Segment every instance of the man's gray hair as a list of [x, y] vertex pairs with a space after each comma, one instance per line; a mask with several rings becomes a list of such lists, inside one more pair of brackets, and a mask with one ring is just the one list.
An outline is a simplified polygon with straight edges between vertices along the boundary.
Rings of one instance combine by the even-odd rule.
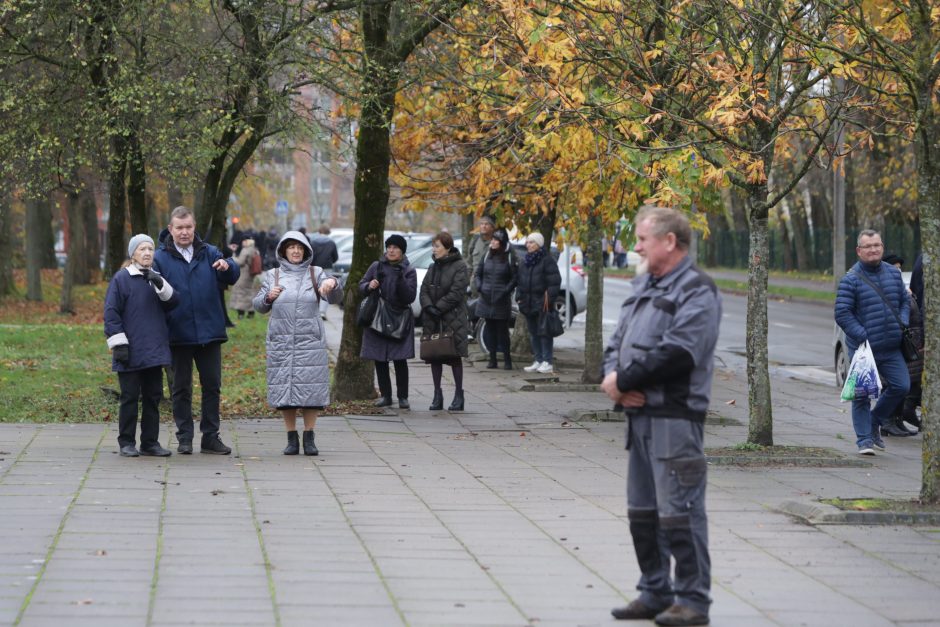
[[860, 231], [858, 235], [857, 242], [857, 246], [861, 247], [861, 241], [863, 237], [869, 237], [880, 236], [880, 233], [878, 231], [871, 229], [865, 229]]
[[185, 206], [180, 205], [173, 209], [171, 213], [170, 220], [177, 219], [185, 219], [189, 217], [193, 217], [193, 213], [192, 210]]
[[678, 247], [682, 250], [688, 250], [691, 245], [692, 232], [688, 218], [684, 213], [672, 208], [653, 206], [643, 206], [637, 215], [635, 223], [639, 224], [645, 220], [649, 220], [652, 224], [652, 234], [660, 239], [671, 233], [675, 235]]

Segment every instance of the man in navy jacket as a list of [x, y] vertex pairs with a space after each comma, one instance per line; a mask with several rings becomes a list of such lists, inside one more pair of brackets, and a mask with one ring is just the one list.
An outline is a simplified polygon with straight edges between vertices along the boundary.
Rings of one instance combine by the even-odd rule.
[[850, 360], [858, 347], [867, 341], [874, 355], [883, 390], [874, 407], [867, 398], [853, 401], [852, 416], [859, 455], [874, 455], [875, 449], [886, 450], [882, 435], [909, 435], [898, 429], [891, 419], [898, 404], [902, 402], [909, 390], [910, 384], [908, 369], [901, 350], [903, 328], [909, 324], [910, 304], [900, 271], [895, 267], [882, 261], [884, 249], [880, 234], [873, 230], [862, 230], [858, 237], [856, 250], [859, 260], [840, 281], [835, 301], [835, 320], [845, 333]]
[[178, 453], [191, 455], [194, 430], [192, 412], [192, 375], [194, 361], [199, 373], [202, 395], [200, 430], [202, 434], [201, 452], [225, 455], [232, 451], [220, 439], [221, 344], [227, 340], [223, 305], [219, 298], [219, 283], [233, 285], [240, 276], [239, 265], [228, 263], [217, 248], [202, 241], [195, 233], [195, 219], [190, 209], [181, 205], [173, 210], [168, 228], [160, 236], [161, 246], [155, 254], [154, 267], [173, 285], [181, 303], [167, 314], [173, 371], [172, 400], [174, 418], [177, 426]]

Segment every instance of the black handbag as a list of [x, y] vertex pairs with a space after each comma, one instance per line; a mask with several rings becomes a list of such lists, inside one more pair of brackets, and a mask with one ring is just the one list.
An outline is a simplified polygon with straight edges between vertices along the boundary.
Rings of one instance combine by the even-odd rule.
[[457, 343], [452, 330], [443, 330], [443, 322], [441, 319], [438, 326], [439, 330], [435, 333], [425, 328], [420, 340], [420, 358], [426, 362], [446, 361], [460, 357], [457, 347]]
[[919, 359], [921, 355], [911, 329], [903, 323], [895, 307], [887, 298], [882, 289], [871, 281], [863, 274], [854, 270], [851, 270], [877, 292], [896, 318], [902, 333], [900, 349], [906, 362], [911, 362]]
[[541, 336], [560, 337], [564, 332], [564, 326], [556, 309], [549, 304], [547, 290], [544, 295], [543, 307], [538, 316], [537, 323], [536, 334]]
[[374, 317], [371, 322], [369, 328], [381, 336], [391, 339], [402, 340], [410, 331], [411, 327], [410, 323], [413, 315], [409, 306], [399, 308], [392, 305], [384, 298], [379, 297]]
[[372, 290], [361, 302], [357, 314], [357, 323], [359, 327], [369, 328], [375, 318], [380, 295], [378, 290]]

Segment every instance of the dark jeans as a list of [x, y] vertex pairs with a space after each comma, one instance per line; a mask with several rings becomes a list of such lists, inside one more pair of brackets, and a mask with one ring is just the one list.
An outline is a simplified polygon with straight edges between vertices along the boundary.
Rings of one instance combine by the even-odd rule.
[[135, 445], [135, 439], [138, 415], [138, 405], [142, 406], [141, 413], [141, 446], [145, 448], [158, 444], [159, 424], [159, 403], [162, 398], [163, 380], [162, 367], [158, 366], [142, 370], [129, 372], [118, 372], [118, 378], [120, 387], [119, 430], [118, 440], [119, 446]]
[[[397, 398], [404, 399], [408, 398], [409, 377], [407, 360], [394, 360], [397, 392]], [[379, 386], [380, 394], [384, 397], [391, 398], [392, 393], [390, 375], [390, 370], [388, 362], [375, 361], [375, 368]]]
[[535, 331], [538, 326], [539, 312], [532, 314], [526, 314], [526, 317], [532, 351], [534, 355], [534, 359], [539, 362], [553, 363], [553, 337], [549, 335], [545, 336], [536, 334]]
[[510, 338], [509, 325], [510, 321], [505, 319], [496, 319], [486, 318], [486, 324], [484, 330], [485, 336], [484, 340], [491, 353], [496, 353], [498, 350], [507, 354], [510, 352]]
[[[895, 411], [903, 402], [910, 389], [910, 380], [907, 365], [900, 350], [898, 349], [886, 354], [879, 354], [875, 359], [879, 375], [883, 387], [882, 392], [873, 407], [869, 399], [856, 400], [852, 401], [852, 420], [857, 439], [856, 443], [859, 447], [872, 444], [873, 438], [879, 434], [879, 427], [888, 424]], [[851, 364], [855, 351], [849, 351], [848, 357]]]
[[202, 434], [213, 434], [218, 432], [220, 427], [221, 349], [221, 341], [203, 345], [171, 346], [174, 373], [172, 391], [172, 401], [174, 418], [177, 426], [177, 440], [192, 440], [194, 432], [192, 411], [193, 377], [193, 362], [197, 368], [202, 389], [200, 430]]

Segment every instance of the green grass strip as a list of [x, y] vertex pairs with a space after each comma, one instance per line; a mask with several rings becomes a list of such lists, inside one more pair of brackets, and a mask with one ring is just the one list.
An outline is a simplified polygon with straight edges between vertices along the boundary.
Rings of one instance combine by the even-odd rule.
[[64, 514], [34, 582], [20, 607], [17, 615], [13, 622], [13, 627], [17, 627], [21, 622], [34, 594], [40, 583], [51, 558], [54, 553], [74, 506], [84, 487], [91, 469], [96, 461], [103, 441], [109, 430], [106, 425], [102, 430], [101, 436], [86, 470]]
[[[241, 463], [241, 471], [250, 507], [252, 518], [263, 559], [276, 627], [280, 627], [282, 623], [277, 602], [276, 587], [273, 579], [272, 566], [267, 552], [262, 530], [258, 520], [255, 502], [247, 474], [246, 463]], [[236, 456], [240, 457], [239, 442], [235, 423], [233, 419], [231, 432]]]
[[159, 569], [162, 557], [164, 529], [164, 520], [166, 512], [168, 489], [170, 462], [171, 457], [167, 457], [166, 462], [163, 483], [163, 491], [158, 522], [157, 541], [155, 560], [148, 601], [148, 608], [146, 622], [147, 627], [152, 625], [155, 607], [157, 590], [159, 579]]

